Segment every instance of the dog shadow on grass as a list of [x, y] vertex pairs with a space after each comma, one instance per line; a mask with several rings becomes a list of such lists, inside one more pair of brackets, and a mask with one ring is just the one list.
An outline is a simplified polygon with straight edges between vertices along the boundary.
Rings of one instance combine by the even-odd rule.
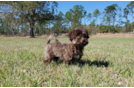
[[[81, 60], [75, 63], [69, 63], [69, 65], [78, 65], [79, 67], [83, 67], [85, 65], [91, 66], [104, 67], [108, 67], [109, 65], [109, 61], [97, 60], [99, 61], [94, 60], [96, 61], [85, 60]], [[64, 62], [61, 60], [57, 63], [60, 64]]]
[[81, 60], [78, 62], [80, 67], [81, 67], [87, 64], [87, 65], [91, 66], [104, 67], [108, 67], [109, 65], [109, 61], [103, 61], [99, 60], [101, 61], [95, 61], [85, 60]]

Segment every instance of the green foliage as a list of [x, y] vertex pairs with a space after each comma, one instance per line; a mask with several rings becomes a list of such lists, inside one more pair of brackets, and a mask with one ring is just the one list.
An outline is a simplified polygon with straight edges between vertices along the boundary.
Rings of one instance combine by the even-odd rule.
[[[71, 19], [72, 23], [72, 29], [77, 28], [75, 27], [81, 26], [81, 22], [82, 18], [86, 16], [86, 11], [85, 11], [83, 6], [79, 5], [75, 5], [72, 10], [71, 8], [70, 11], [66, 13], [66, 18], [67, 16], [66, 20], [67, 18], [70, 22]], [[68, 17], [67, 15], [68, 13]]]
[[97, 18], [100, 14], [99, 10], [97, 9], [93, 12], [93, 16]]
[[92, 14], [90, 13], [88, 13], [87, 17], [86, 15], [87, 21], [90, 21], [92, 18]]
[[126, 18], [126, 22], [122, 22], [125, 23], [125, 32], [128, 32], [128, 22], [129, 24], [128, 17], [129, 12], [128, 8], [124, 8], [124, 12], [123, 10], [124, 14], [124, 16], [122, 17]]
[[[55, 19], [54, 15], [55, 9], [57, 6], [57, 2], [53, 1], [54, 2], [44, 1], [18, 1], [20, 2], [16, 1], [18, 2], [14, 1], [3, 2], [5, 1], [1, 2], [1, 5], [3, 5], [5, 9], [4, 11], [3, 11], [6, 16], [4, 17], [6, 18], [8, 17], [8, 13], [10, 13], [12, 15], [18, 16], [20, 20], [21, 24], [23, 21], [23, 23], [27, 23], [29, 24], [30, 34], [31, 37], [34, 37], [33, 28], [35, 24], [35, 22], [39, 22], [40, 24], [44, 23], [45, 20], [51, 20]], [[6, 9], [8, 5], [9, 6], [11, 7], [11, 10], [7, 11]], [[52, 12], [50, 9], [50, 4], [51, 6]]]
[[107, 33], [108, 31], [108, 26], [106, 25], [100, 24], [98, 32], [101, 33]]
[[127, 6], [128, 8], [131, 12], [133, 14], [134, 2], [134, 1], [131, 1]]
[[[9, 35], [19, 35], [23, 33], [29, 33], [31, 37], [34, 37], [34, 34], [39, 35], [48, 34], [53, 33], [58, 35], [62, 33], [66, 33], [75, 28], [80, 26], [84, 26], [89, 33], [92, 34], [96, 34], [97, 32], [102, 33], [113, 32], [131, 32], [134, 30], [133, 27], [133, 23], [128, 23], [130, 22], [128, 18], [129, 14], [129, 13], [133, 14], [134, 1], [133, 3], [133, 1], [128, 4], [126, 8], [124, 8], [123, 13], [124, 13], [122, 16], [122, 8], [117, 5], [118, 4], [113, 4], [105, 8], [103, 13], [97, 9], [91, 14], [92, 13], [87, 13], [82, 5], [77, 5], [73, 6], [73, 8], [66, 12], [65, 15], [60, 11], [56, 16], [55, 13], [58, 3], [54, 1], [5, 1], [7, 2], [3, 1], [0, 4], [1, 9], [0, 10], [1, 13], [0, 14], [1, 19], [0, 22], [0, 34]], [[102, 14], [101, 20], [101, 24], [97, 24], [98, 15], [99, 17], [101, 12]], [[119, 15], [119, 20], [117, 21], [116, 19], [116, 15]], [[122, 21], [122, 17], [123, 17], [127, 20], [126, 21]], [[84, 19], [84, 24], [82, 24], [82, 22]], [[112, 28], [111, 24], [112, 22], [113, 26]], [[95, 17], [95, 19], [91, 19], [94, 17]], [[118, 23], [115, 24], [115, 22], [118, 22]], [[132, 19], [133, 21], [133, 17], [132, 15]], [[89, 24], [86, 23], [88, 22]]]
[[129, 15], [129, 10], [126, 8], [124, 8], [124, 17], [127, 18], [128, 13]]
[[58, 15], [58, 20], [55, 20], [54, 25], [52, 28], [53, 32], [54, 33], [58, 34], [58, 35], [62, 33], [62, 30], [64, 30], [64, 25], [63, 25], [65, 21], [64, 20], [64, 14], [60, 11]]
[[[101, 33], [108, 33], [108, 30], [109, 26], [107, 25], [100, 24], [98, 32]], [[111, 30], [113, 29], [113, 26], [110, 26], [110, 31], [112, 32], [115, 31], [113, 32], [118, 33], [122, 32], [122, 30], [123, 28], [118, 25], [116, 25], [115, 28], [115, 30]]]
[[[128, 10], [129, 8], [129, 13], [131, 13], [132, 17], [132, 23], [133, 23], [133, 16], [134, 10], [133, 12], [134, 5], [134, 1], [131, 1], [127, 6]], [[131, 26], [131, 30], [132, 28], [134, 33], [133, 24]]]
[[114, 25], [115, 21], [115, 16], [118, 14], [116, 13], [118, 5], [117, 4], [113, 4], [113, 5], [108, 6], [105, 8], [105, 12], [104, 12], [107, 16], [107, 17], [109, 24], [109, 33], [110, 31], [110, 23], [113, 17], [113, 34], [115, 31]]
[[[93, 12], [93, 16], [96, 17], [96, 22], [97, 22], [97, 18], [100, 14], [99, 10], [97, 9]], [[97, 23], [95, 24], [97, 25]]]

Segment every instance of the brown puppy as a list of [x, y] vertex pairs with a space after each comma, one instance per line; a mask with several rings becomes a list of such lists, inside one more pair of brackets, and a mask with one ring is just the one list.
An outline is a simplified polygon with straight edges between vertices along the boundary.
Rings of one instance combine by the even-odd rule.
[[83, 29], [85, 28], [80, 27], [78, 28], [77, 28], [73, 30], [68, 33], [68, 38], [69, 36], [70, 41], [74, 43], [76, 48], [77, 54], [76, 56], [75, 54], [72, 60], [72, 62], [76, 62], [76, 60], [79, 61], [83, 54], [84, 47], [88, 44], [88, 41], [89, 35], [87, 31], [88, 30]]
[[[44, 62], [46, 65], [52, 61], [53, 60], [55, 60], [57, 62], [58, 59], [60, 58], [65, 62], [63, 63], [68, 64], [72, 59], [75, 55], [77, 55], [75, 44], [75, 42], [67, 43], [60, 42], [53, 36], [51, 34], [47, 40], [47, 44], [45, 50], [45, 58]], [[55, 41], [55, 43], [50, 43], [50, 42], [53, 38]]]

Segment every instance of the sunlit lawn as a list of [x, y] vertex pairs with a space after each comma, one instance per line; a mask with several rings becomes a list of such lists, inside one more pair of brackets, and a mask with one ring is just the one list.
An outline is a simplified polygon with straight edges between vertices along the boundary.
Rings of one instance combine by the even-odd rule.
[[[134, 37], [102, 37], [101, 38], [97, 37], [90, 37], [89, 42], [89, 44], [85, 47], [84, 52], [84, 54], [82, 58], [82, 62], [75, 65], [69, 65], [67, 68], [60, 60], [58, 65], [57, 66], [55, 62], [51, 62], [49, 66], [45, 66], [43, 63], [46, 38], [43, 38], [40, 37], [36, 38], [0, 38], [0, 86], [18, 87], [23, 86], [31, 87], [42, 86], [48, 87], [52, 86], [55, 87], [59, 86], [62, 87], [66, 86], [66, 87], [70, 86], [75, 87], [75, 86], [80, 87], [78, 86], [87, 87], [98, 87], [105, 86], [103, 87], [122, 86], [129, 86], [133, 87], [134, 85]], [[69, 39], [64, 37], [65, 38], [58, 38], [59, 41], [65, 42], [69, 42]]]

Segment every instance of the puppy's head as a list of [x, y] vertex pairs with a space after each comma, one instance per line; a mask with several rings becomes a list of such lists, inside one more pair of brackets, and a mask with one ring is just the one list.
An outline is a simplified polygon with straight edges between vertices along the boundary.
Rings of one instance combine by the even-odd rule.
[[88, 44], [88, 40], [89, 36], [87, 30], [86, 30], [82, 28], [77, 28], [73, 30], [68, 33], [68, 36], [71, 42], [72, 40], [73, 44], [81, 45], [84, 46]]

